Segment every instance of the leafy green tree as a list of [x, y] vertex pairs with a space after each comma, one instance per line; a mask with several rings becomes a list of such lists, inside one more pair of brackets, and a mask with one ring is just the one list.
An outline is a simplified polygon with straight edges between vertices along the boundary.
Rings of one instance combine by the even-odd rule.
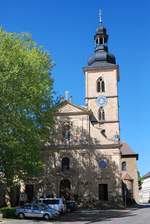
[[138, 173], [138, 183], [139, 191], [142, 187], [143, 179], [141, 176], [139, 170]]
[[8, 189], [20, 180], [20, 179], [25, 180], [36, 176], [43, 166], [40, 157], [40, 151], [42, 144], [48, 140], [53, 124], [54, 103], [53, 102], [53, 81], [51, 76], [52, 64], [51, 56], [34, 42], [28, 34], [24, 34], [8, 33], [1, 29], [0, 32], [0, 166], [5, 176], [0, 179], [3, 182], [7, 185]]

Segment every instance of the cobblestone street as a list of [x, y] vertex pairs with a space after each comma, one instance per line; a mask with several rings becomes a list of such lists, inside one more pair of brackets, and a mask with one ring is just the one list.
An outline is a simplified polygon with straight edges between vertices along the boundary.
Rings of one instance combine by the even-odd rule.
[[71, 223], [76, 224], [80, 224], [78, 223], [85, 224], [95, 223], [108, 224], [149, 224], [150, 222], [150, 205], [145, 205], [141, 206], [137, 206], [139, 207], [123, 210], [114, 210], [116, 209], [108, 210], [79, 210], [75, 212], [66, 214], [66, 215], [60, 217], [59, 220], [46, 222], [47, 221], [37, 220], [20, 220], [16, 219], [12, 220], [8, 219], [4, 219], [0, 221], [0, 224], [34, 224], [38, 223], [41, 224], [52, 223], [61, 224], [59, 223], [67, 224]]

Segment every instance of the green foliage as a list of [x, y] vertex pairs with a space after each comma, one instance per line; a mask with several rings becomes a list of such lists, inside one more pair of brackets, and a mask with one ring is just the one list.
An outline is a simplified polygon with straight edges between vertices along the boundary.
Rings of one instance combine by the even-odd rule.
[[2, 213], [3, 218], [16, 218], [15, 211], [17, 210], [13, 207], [9, 208], [11, 207], [2, 207], [4, 208], [0, 208], [0, 213]]
[[2, 179], [9, 187], [20, 179], [32, 178], [36, 176], [39, 171], [42, 167], [42, 164], [40, 160], [40, 152], [43, 142], [46, 142], [49, 136], [50, 131], [53, 125], [53, 114], [54, 110], [53, 99], [53, 81], [51, 77], [52, 62], [50, 56], [42, 48], [37, 46], [28, 34], [22, 34], [8, 33], [1, 29], [0, 32], [0, 164], [4, 171], [5, 177]]
[[139, 170], [138, 172], [138, 185], [139, 189], [141, 189], [143, 181], [143, 178], [141, 176]]

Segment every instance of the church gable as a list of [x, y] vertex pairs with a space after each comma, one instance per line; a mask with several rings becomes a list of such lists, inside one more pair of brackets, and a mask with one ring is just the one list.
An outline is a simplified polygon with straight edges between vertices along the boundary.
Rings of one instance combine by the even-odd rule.
[[59, 108], [59, 112], [61, 113], [65, 113], [78, 112], [83, 112], [83, 111], [72, 105], [68, 104], [65, 105]]
[[68, 114], [72, 113], [75, 114], [73, 113], [82, 114], [88, 114], [89, 112], [88, 110], [79, 106], [77, 106], [67, 101], [64, 102], [60, 105], [56, 114], [56, 115], [59, 114], [65, 114], [63, 113]]

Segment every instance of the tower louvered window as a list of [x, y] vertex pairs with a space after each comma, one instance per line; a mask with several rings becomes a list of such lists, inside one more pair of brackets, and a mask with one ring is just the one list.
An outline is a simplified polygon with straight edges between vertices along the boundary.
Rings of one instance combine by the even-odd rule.
[[102, 78], [101, 76], [97, 81], [97, 92], [105, 92], [105, 83], [103, 79]]
[[103, 108], [100, 108], [98, 112], [98, 115], [99, 121], [104, 121], [105, 119], [105, 112]]

